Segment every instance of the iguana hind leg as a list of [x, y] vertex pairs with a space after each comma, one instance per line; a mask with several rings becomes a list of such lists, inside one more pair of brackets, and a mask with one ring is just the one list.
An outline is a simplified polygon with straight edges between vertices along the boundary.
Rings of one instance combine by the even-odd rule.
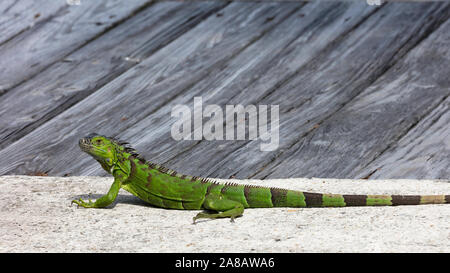
[[205, 199], [203, 205], [204, 208], [210, 210], [216, 211], [219, 213], [210, 213], [212, 214], [204, 213], [198, 213], [193, 219], [194, 224], [197, 219], [204, 218], [214, 219], [219, 218], [230, 218], [232, 222], [234, 222], [234, 218], [238, 217], [242, 215], [244, 210], [244, 206], [239, 202], [232, 200], [228, 199], [220, 194], [208, 194]]

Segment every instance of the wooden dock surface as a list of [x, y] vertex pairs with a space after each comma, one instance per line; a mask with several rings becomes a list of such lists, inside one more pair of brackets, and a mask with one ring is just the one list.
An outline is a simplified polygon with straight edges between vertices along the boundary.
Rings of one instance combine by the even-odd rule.
[[[90, 175], [106, 175], [98, 163], [78, 149], [78, 139], [92, 132], [127, 140], [149, 160], [190, 175], [225, 178], [269, 178], [310, 177], [386, 179], [400, 178], [450, 179], [450, 2], [408, 3], [385, 3], [380, 6], [370, 6], [363, 2], [250, 2], [200, 1], [188, 2], [135, 0], [81, 1], [81, 5], [69, 5], [64, 1], [3, 0], [0, 7], [0, 174]], [[170, 114], [175, 105], [193, 106], [194, 97], [201, 97], [204, 105], [270, 105], [279, 105], [279, 146], [274, 151], [260, 151], [261, 140], [174, 140], [170, 130], [176, 120]]]

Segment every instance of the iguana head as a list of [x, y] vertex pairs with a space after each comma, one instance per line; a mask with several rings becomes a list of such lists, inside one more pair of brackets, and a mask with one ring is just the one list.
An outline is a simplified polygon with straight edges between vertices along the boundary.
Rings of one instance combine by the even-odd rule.
[[79, 140], [79, 145], [82, 151], [86, 152], [99, 162], [105, 170], [111, 173], [113, 169], [117, 163], [118, 159], [117, 153], [121, 150], [119, 143], [113, 139], [94, 133], [93, 133]]
[[108, 137], [95, 133], [93, 133], [79, 140], [79, 145], [82, 151], [86, 152], [99, 162], [101, 165], [107, 172], [112, 173], [115, 167], [117, 167], [128, 174], [130, 170], [129, 163], [128, 165], [124, 162], [131, 157], [138, 159], [142, 162], [145, 162], [145, 160], [142, 156], [138, 154], [136, 150], [129, 146], [129, 143], [116, 139], [112, 137]]

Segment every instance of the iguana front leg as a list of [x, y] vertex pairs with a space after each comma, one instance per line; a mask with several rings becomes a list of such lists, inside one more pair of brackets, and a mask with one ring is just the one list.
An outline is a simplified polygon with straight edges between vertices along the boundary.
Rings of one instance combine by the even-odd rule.
[[121, 187], [123, 181], [125, 181], [125, 177], [122, 173], [122, 175], [115, 175], [115, 177], [114, 181], [109, 190], [107, 194], [99, 198], [94, 202], [92, 202], [89, 198], [89, 201], [87, 202], [81, 199], [81, 198], [78, 200], [74, 200], [70, 203], [75, 203], [79, 206], [81, 206], [87, 208], [103, 208], [111, 204], [116, 198]]
[[220, 213], [214, 213], [210, 214], [206, 213], [198, 213], [193, 219], [194, 224], [197, 219], [204, 218], [214, 219], [217, 218], [230, 218], [232, 222], [234, 222], [234, 218], [238, 217], [242, 215], [244, 210], [244, 206], [239, 202], [232, 200], [228, 199], [220, 194], [208, 194], [205, 198], [203, 205], [203, 208], [216, 211]]

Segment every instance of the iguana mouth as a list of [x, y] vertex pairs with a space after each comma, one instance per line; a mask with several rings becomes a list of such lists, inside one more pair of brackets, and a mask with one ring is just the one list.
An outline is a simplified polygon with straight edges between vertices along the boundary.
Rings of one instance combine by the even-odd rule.
[[91, 146], [90, 138], [81, 138], [79, 141], [79, 146], [82, 151], [87, 152], [90, 150]]
[[99, 159], [103, 158], [98, 156], [92, 151], [100, 151], [105, 153], [108, 152], [93, 145], [92, 144], [91, 139], [96, 136], [100, 136], [98, 134], [94, 133], [80, 139], [79, 142], [79, 146], [82, 151], [87, 153], [91, 155], [95, 158], [101, 158]]

